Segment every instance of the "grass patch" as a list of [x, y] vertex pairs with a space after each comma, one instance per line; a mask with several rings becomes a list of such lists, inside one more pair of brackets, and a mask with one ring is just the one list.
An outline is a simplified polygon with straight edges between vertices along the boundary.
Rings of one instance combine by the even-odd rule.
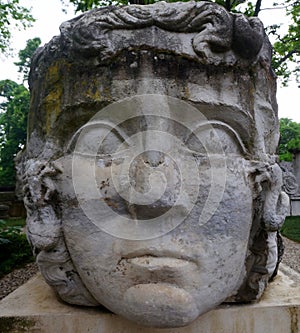
[[[16, 218], [14, 219], [3, 219], [1, 220], [5, 222], [6, 227], [12, 227], [16, 226], [20, 227], [24, 227], [26, 223], [26, 219], [24, 218]], [[0, 228], [1, 230], [1, 226], [0, 224]]]
[[280, 230], [282, 235], [292, 240], [300, 243], [300, 216], [291, 216], [287, 217], [281, 230]]

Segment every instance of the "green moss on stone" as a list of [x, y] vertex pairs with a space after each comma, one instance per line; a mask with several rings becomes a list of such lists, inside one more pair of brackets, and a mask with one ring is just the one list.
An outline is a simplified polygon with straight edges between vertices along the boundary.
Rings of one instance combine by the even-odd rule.
[[10, 332], [11, 333], [15, 332], [17, 333], [26, 332], [30, 332], [31, 329], [35, 327], [36, 322], [32, 319], [25, 318], [19, 317], [0, 317], [0, 332], [2, 333], [6, 333]]

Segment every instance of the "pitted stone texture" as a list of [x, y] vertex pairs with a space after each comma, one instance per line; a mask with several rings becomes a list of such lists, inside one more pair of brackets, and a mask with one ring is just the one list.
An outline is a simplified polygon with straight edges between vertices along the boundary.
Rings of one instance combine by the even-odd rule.
[[146, 6], [111, 7], [90, 11], [62, 25], [60, 34], [37, 52], [33, 60], [30, 76], [31, 102], [28, 143], [25, 154], [19, 157], [18, 177], [23, 181], [28, 218], [27, 232], [43, 276], [63, 300], [72, 304], [95, 306], [100, 304], [136, 323], [152, 327], [177, 327], [186, 325], [223, 302], [247, 302], [260, 299], [268, 283], [276, 274], [282, 253], [282, 244], [278, 231], [287, 213], [288, 199], [282, 188], [282, 173], [276, 162], [276, 151], [279, 135], [275, 78], [270, 67], [270, 44], [265, 35], [260, 21], [228, 13], [220, 6], [208, 2], [162, 3]]

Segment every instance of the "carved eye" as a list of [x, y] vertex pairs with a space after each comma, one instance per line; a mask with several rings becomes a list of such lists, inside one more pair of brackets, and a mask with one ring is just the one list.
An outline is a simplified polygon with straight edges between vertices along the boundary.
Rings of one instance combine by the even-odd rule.
[[219, 122], [211, 122], [206, 124], [202, 124], [198, 127], [193, 132], [187, 139], [185, 143], [186, 147], [194, 153], [202, 155], [213, 154], [224, 154], [228, 155], [233, 154], [242, 154], [246, 155], [247, 153], [245, 148], [239, 136], [231, 127], [226, 124]]
[[72, 152], [76, 154], [88, 157], [103, 157], [108, 156], [119, 155], [127, 149], [128, 145], [126, 141], [125, 134], [122, 133], [118, 127], [114, 127], [110, 124], [104, 123], [88, 123], [88, 124], [79, 129], [75, 134], [69, 144], [68, 151]]

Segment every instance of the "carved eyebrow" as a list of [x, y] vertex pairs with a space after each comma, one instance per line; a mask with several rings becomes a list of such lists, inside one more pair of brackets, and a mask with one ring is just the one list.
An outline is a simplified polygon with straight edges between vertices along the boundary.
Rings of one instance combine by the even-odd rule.
[[223, 128], [227, 133], [229, 132], [234, 138], [239, 145], [239, 146], [244, 154], [247, 156], [249, 156], [250, 155], [241, 138], [237, 131], [236, 131], [229, 125], [228, 124], [221, 121], [213, 120], [207, 122], [199, 124], [193, 131], [193, 133], [197, 132], [199, 130], [204, 127]]
[[[83, 130], [87, 129], [100, 128], [107, 128], [115, 132], [115, 136], [116, 135], [123, 141], [130, 141], [130, 139], [126, 133], [122, 130], [114, 123], [106, 121], [91, 121], [79, 128], [72, 137], [67, 147], [66, 152], [69, 153], [73, 152], [77, 142], [78, 138]], [[206, 127], [219, 128], [225, 129], [225, 131], [233, 136], [242, 151], [246, 156], [250, 155], [241, 138], [237, 131], [234, 130], [231, 126], [224, 122], [215, 120], [212, 120], [207, 122], [201, 123], [193, 129], [193, 134], [198, 131]], [[188, 141], [191, 135], [185, 140]]]
[[78, 139], [82, 131], [85, 130], [97, 128], [106, 128], [110, 129], [110, 132], [114, 131], [116, 135], [120, 137], [121, 140], [126, 141], [128, 140], [128, 137], [125, 132], [120, 129], [117, 124], [106, 121], [91, 121], [81, 127], [75, 132], [70, 140], [66, 149], [66, 152], [69, 153], [73, 152], [76, 145]]

